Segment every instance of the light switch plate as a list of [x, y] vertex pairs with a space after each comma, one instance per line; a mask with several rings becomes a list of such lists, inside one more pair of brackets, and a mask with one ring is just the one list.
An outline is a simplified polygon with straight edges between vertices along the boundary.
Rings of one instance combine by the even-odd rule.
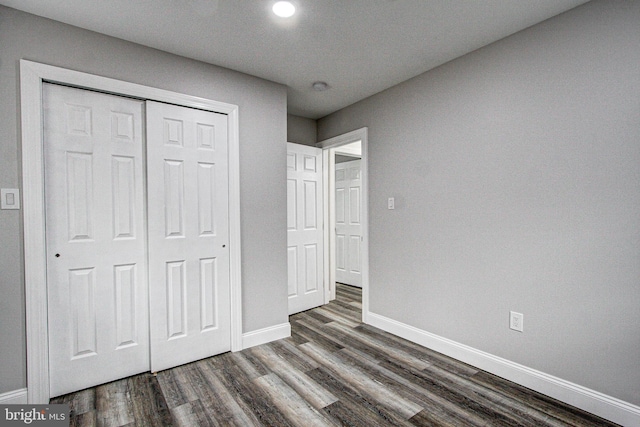
[[4, 188], [0, 190], [0, 208], [4, 210], [15, 209], [20, 209], [20, 204], [19, 189], [10, 189]]

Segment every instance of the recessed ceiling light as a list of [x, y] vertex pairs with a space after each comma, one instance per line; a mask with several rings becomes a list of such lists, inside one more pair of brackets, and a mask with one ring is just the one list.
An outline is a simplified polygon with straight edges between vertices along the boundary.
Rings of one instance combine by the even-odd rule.
[[321, 81], [317, 81], [312, 84], [312, 88], [316, 91], [324, 91], [328, 89], [329, 89], [329, 85], [325, 82]]
[[295, 7], [291, 2], [287, 1], [278, 1], [273, 5], [272, 9], [275, 15], [284, 18], [288, 18], [294, 15], [295, 11]]

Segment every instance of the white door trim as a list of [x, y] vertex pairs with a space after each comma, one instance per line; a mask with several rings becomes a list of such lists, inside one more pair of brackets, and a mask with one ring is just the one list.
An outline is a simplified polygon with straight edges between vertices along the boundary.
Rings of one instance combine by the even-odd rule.
[[368, 195], [368, 128], [364, 127], [323, 141], [318, 142], [317, 146], [323, 149], [323, 160], [324, 200], [326, 201], [324, 210], [325, 236], [325, 259], [329, 261], [325, 263], [325, 288], [326, 302], [335, 297], [335, 287], [329, 286], [336, 281], [334, 267], [335, 263], [335, 246], [334, 239], [331, 239], [335, 222], [333, 206], [330, 202], [335, 191], [335, 186], [330, 178], [335, 175], [335, 163], [330, 155], [330, 149], [361, 140], [362, 151], [361, 156], [362, 219], [363, 234], [362, 251], [362, 323], [367, 323], [369, 311], [369, 266]]
[[25, 288], [26, 302], [27, 356], [27, 384], [28, 402], [32, 404], [45, 404], [49, 402], [49, 372], [48, 349], [44, 193], [44, 162], [42, 144], [43, 137], [42, 122], [42, 83], [46, 81], [148, 100], [153, 100], [221, 113], [228, 115], [229, 147], [229, 215], [230, 247], [231, 319], [231, 350], [236, 351], [242, 350], [241, 252], [239, 170], [239, 132], [238, 107], [234, 105], [75, 71], [24, 60], [20, 60], [21, 123], [22, 143], [22, 180], [24, 227]]

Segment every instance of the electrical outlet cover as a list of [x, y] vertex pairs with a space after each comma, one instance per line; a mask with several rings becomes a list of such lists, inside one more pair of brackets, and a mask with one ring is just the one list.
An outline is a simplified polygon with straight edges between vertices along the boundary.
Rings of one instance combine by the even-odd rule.
[[510, 329], [521, 332], [523, 332], [523, 315], [524, 314], [512, 311], [510, 313]]

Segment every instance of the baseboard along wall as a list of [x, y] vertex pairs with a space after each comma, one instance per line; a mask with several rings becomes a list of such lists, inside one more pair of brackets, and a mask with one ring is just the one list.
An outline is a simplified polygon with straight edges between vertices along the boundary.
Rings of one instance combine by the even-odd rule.
[[0, 394], [0, 405], [19, 404], [28, 404], [27, 393], [27, 388], [20, 389], [11, 391]]
[[277, 340], [289, 337], [291, 334], [291, 326], [289, 322], [281, 324], [242, 334], [242, 349], [245, 349]]
[[368, 324], [443, 354], [461, 361], [498, 376], [606, 419], [624, 426], [640, 426], [640, 407], [621, 400], [553, 376], [496, 356], [414, 327], [368, 311], [365, 316]]

